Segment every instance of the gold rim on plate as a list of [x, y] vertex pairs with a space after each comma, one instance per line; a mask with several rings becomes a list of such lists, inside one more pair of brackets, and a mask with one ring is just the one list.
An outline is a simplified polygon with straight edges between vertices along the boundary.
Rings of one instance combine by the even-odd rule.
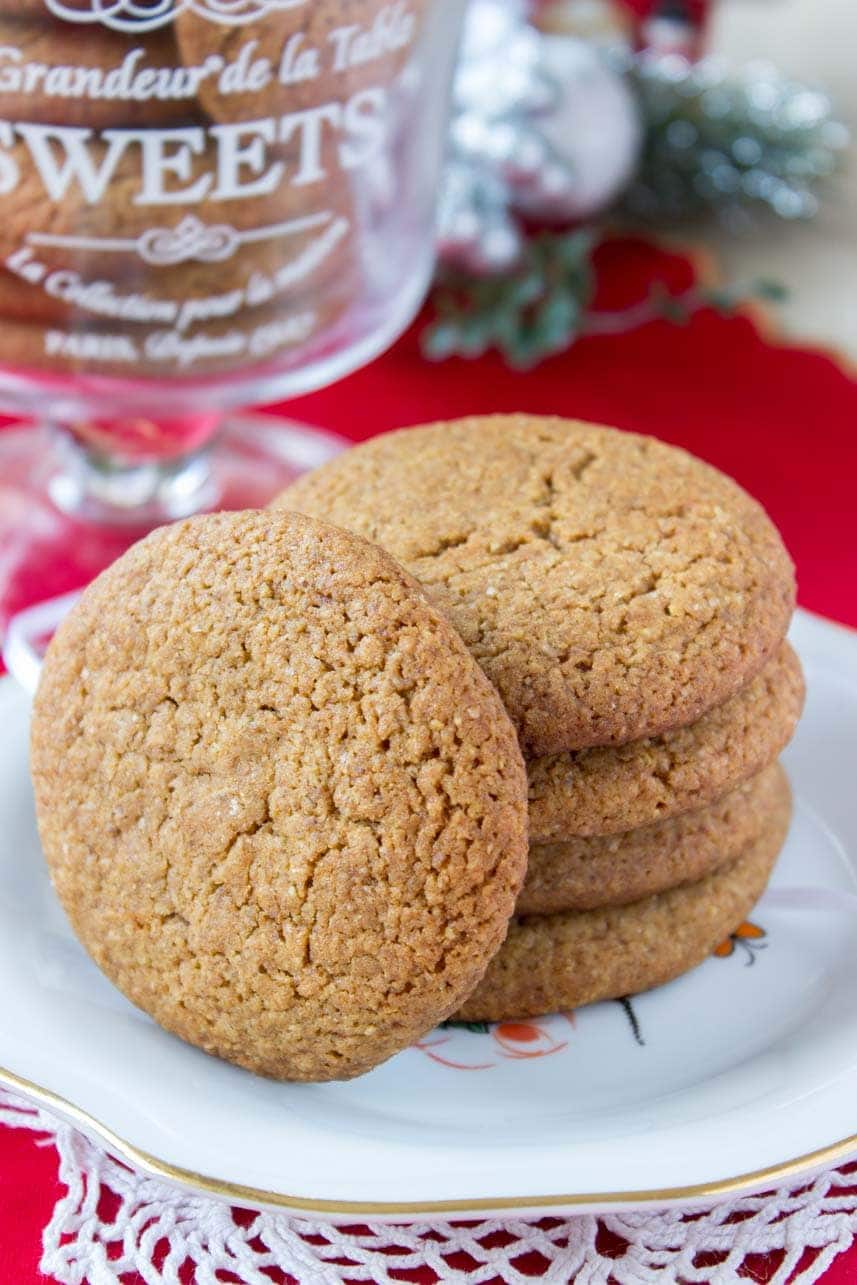
[[405, 1202], [318, 1200], [233, 1183], [170, 1164], [129, 1143], [104, 1124], [59, 1095], [0, 1066], [0, 1083], [66, 1118], [85, 1133], [95, 1133], [118, 1156], [146, 1174], [247, 1207], [274, 1206], [301, 1214], [309, 1213], [340, 1216], [454, 1214], [477, 1211], [531, 1210], [580, 1206], [664, 1204], [679, 1201], [738, 1194], [767, 1186], [853, 1157], [857, 1152], [857, 1134], [800, 1156], [730, 1178], [688, 1186], [636, 1191], [487, 1197], [456, 1200]]

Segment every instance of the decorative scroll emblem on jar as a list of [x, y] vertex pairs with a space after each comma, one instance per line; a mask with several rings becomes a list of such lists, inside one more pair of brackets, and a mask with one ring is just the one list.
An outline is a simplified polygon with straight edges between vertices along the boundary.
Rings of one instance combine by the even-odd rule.
[[204, 18], [227, 25], [240, 25], [253, 22], [271, 13], [297, 8], [307, 4], [310, 0], [158, 0], [153, 4], [142, 4], [129, 0], [92, 0], [85, 6], [64, 4], [61, 0], [45, 0], [48, 9], [58, 18], [64, 21], [82, 23], [100, 23], [114, 30], [134, 34], [155, 30], [172, 22], [177, 15], [188, 10]]

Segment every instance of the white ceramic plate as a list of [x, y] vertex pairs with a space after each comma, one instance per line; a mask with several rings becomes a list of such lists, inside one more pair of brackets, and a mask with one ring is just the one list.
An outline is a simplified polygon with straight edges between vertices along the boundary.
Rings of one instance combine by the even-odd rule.
[[285, 1085], [258, 1079], [179, 1042], [134, 1008], [96, 971], [72, 936], [47, 879], [35, 831], [27, 765], [28, 700], [10, 678], [0, 682], [0, 1040], [0, 1079], [57, 1110], [131, 1162], [164, 1177], [244, 1204], [286, 1207], [335, 1220], [366, 1213], [375, 1218], [511, 1210], [537, 1212], [701, 1201], [721, 1193], [757, 1188], [857, 1153], [857, 653], [857, 635], [799, 612], [792, 634], [806, 668], [809, 692], [806, 714], [786, 759], [798, 799], [794, 823], [772, 885], [743, 934], [687, 977], [634, 1000], [631, 1009], [613, 1002], [533, 1023], [437, 1031], [374, 1072], [349, 1084]]

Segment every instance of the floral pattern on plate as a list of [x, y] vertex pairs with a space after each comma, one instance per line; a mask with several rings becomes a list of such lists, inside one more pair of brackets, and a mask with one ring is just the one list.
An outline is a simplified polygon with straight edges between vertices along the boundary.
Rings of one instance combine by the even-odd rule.
[[[467, 1022], [447, 1021], [412, 1046], [434, 1062], [450, 1069], [465, 1071], [484, 1071], [500, 1064], [501, 1059], [521, 1061], [540, 1059], [566, 1051], [569, 1047], [569, 1032], [575, 1030], [575, 1013], [570, 1011], [536, 1019], [496, 1022]], [[751, 921], [743, 921], [712, 953], [712, 958], [730, 958], [739, 949], [746, 955], [746, 965], [755, 963], [757, 953], [767, 947], [766, 930]], [[624, 1013], [635, 1043], [643, 1047], [646, 1042], [632, 997], [626, 996], [613, 1001]], [[478, 1045], [467, 1037], [474, 1035], [490, 1037], [490, 1043], [481, 1040]]]

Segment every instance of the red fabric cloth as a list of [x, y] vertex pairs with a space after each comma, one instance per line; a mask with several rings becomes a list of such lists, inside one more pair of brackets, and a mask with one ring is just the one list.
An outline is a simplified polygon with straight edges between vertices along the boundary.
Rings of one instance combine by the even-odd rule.
[[[617, 338], [589, 338], [525, 375], [509, 371], [495, 355], [472, 362], [454, 359], [434, 367], [420, 357], [417, 325], [385, 357], [339, 384], [283, 407], [291, 415], [338, 431], [356, 440], [401, 424], [495, 410], [524, 410], [575, 415], [652, 433], [685, 446], [734, 475], [763, 502], [783, 531], [798, 567], [801, 603], [837, 619], [857, 626], [857, 542], [854, 537], [854, 479], [857, 473], [857, 381], [834, 357], [767, 339], [746, 315], [727, 319], [705, 310], [682, 329], [659, 321]], [[0, 1128], [0, 1283], [31, 1285], [48, 1279], [37, 1274], [40, 1234], [59, 1193], [53, 1150], [37, 1148], [30, 1134]], [[688, 260], [636, 243], [622, 242], [604, 247], [599, 256], [599, 308], [617, 308], [644, 297], [654, 277], [679, 293], [691, 284], [693, 272]], [[857, 1282], [857, 1244], [836, 1260], [823, 1279], [825, 1285]], [[777, 1263], [753, 1262], [753, 1279], [766, 1281]]]
[[57, 1179], [57, 1156], [53, 1147], [37, 1147], [34, 1135], [27, 1131], [0, 1127], [0, 1280], [6, 1285], [32, 1285], [49, 1280], [37, 1270], [41, 1251], [41, 1235], [57, 1200], [64, 1192]]

